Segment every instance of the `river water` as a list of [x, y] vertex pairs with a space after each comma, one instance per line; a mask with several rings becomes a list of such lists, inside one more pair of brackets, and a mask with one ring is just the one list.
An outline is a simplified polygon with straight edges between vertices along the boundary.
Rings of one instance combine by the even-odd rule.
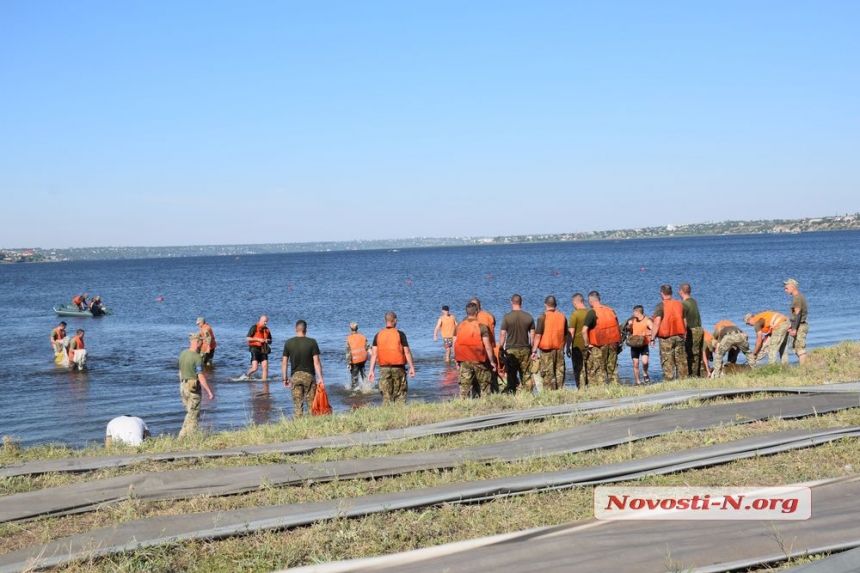
[[[432, 332], [442, 304], [448, 304], [459, 320], [467, 299], [477, 295], [499, 324], [513, 292], [523, 294], [525, 310], [538, 316], [544, 296], [554, 293], [566, 315], [571, 311], [570, 295], [596, 289], [623, 320], [635, 304], [643, 304], [649, 314], [660, 299], [659, 285], [691, 282], [706, 328], [725, 318], [741, 326], [744, 313], [771, 309], [787, 313], [789, 298], [783, 291], [782, 280], [794, 276], [810, 304], [810, 347], [856, 338], [860, 319], [856, 291], [860, 268], [860, 231], [785, 235], [739, 236], [287, 254], [250, 256], [0, 265], [0, 286], [9, 306], [0, 319], [0, 435], [12, 436], [26, 446], [50, 441], [78, 446], [103, 439], [104, 426], [113, 416], [128, 413], [144, 417], [154, 434], [179, 432], [184, 414], [178, 392], [177, 358], [200, 315], [213, 326], [218, 343], [214, 369], [207, 374], [217, 398], [203, 401], [202, 425], [211, 432], [292, 417], [291, 395], [279, 382], [281, 349], [300, 317], [309, 323], [309, 334], [319, 342], [330, 401], [337, 412], [382, 401], [377, 392], [355, 393], [348, 390], [349, 378], [343, 354], [350, 321], [357, 321], [368, 339], [382, 326], [385, 311], [395, 310], [416, 359], [417, 377], [409, 381], [409, 400], [449, 400], [458, 394], [456, 368], [444, 364], [441, 342], [433, 343]], [[99, 294], [115, 315], [101, 318], [65, 318], [70, 333], [84, 327], [89, 354], [88, 371], [71, 373], [53, 365], [48, 335], [59, 320], [50, 309], [81, 292]], [[267, 314], [274, 338], [269, 382], [229, 382], [248, 367], [244, 335], [261, 314]], [[628, 353], [618, 359], [623, 383], [633, 380]], [[659, 367], [651, 369], [652, 380], [659, 381]]]

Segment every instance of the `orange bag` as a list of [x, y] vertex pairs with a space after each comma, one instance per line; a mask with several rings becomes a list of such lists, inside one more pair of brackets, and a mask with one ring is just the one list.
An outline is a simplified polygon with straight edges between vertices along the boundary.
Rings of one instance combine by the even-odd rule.
[[329, 403], [327, 393], [324, 384], [321, 382], [317, 384], [315, 396], [312, 404], [311, 413], [313, 415], [330, 415], [333, 411]]

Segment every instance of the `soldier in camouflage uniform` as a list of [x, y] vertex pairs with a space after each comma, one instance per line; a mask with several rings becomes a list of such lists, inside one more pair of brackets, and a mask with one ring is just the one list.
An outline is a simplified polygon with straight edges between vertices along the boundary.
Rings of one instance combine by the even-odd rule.
[[471, 302], [465, 306], [466, 317], [456, 328], [453, 342], [455, 359], [459, 365], [459, 375], [460, 397], [465, 399], [470, 397], [474, 384], [478, 387], [480, 395], [485, 396], [491, 394], [492, 382], [492, 373], [497, 368], [490, 339], [489, 328], [484, 324], [478, 322], [477, 315], [479, 310], [477, 303]]
[[552, 295], [548, 295], [544, 301], [545, 311], [538, 318], [532, 343], [532, 359], [538, 358], [538, 350], [540, 350], [540, 373], [545, 388], [553, 390], [560, 390], [565, 384], [565, 362], [564, 349], [569, 336], [566, 317], [557, 310], [557, 299]]
[[615, 312], [609, 307], [601, 303], [599, 291], [591, 291], [588, 296], [589, 304], [591, 308], [585, 316], [582, 331], [582, 337], [587, 345], [586, 362], [587, 379], [589, 383], [619, 383], [617, 368], [617, 356], [620, 349], [621, 331]]
[[371, 383], [375, 381], [375, 367], [378, 361], [380, 368], [379, 390], [382, 395], [383, 405], [389, 404], [393, 402], [405, 402], [406, 394], [408, 389], [406, 368], [408, 364], [408, 376], [414, 378], [415, 372], [412, 354], [405, 333], [396, 329], [397, 317], [394, 312], [388, 312], [385, 316], [386, 327], [377, 333], [373, 340], [368, 379]]
[[659, 339], [660, 359], [664, 380], [669, 380], [686, 378], [688, 374], [685, 344], [686, 325], [682, 303], [672, 298], [672, 285], [664, 284], [660, 289], [662, 300], [656, 305], [652, 319], [651, 343], [652, 347]]
[[507, 361], [507, 385], [503, 392], [514, 393], [519, 388], [528, 392], [533, 392], [534, 382], [530, 367], [531, 347], [535, 327], [532, 315], [521, 310], [522, 298], [519, 294], [514, 294], [509, 301], [513, 310], [502, 317], [499, 341], [499, 347], [505, 349]]
[[711, 378], [719, 378], [722, 374], [723, 358], [727, 353], [731, 354], [739, 352], [743, 352], [749, 365], [754, 365], [755, 360], [750, 350], [748, 339], [748, 335], [740, 329], [728, 321], [721, 321], [715, 330], [713, 342], [715, 343], [714, 354], [714, 369]]

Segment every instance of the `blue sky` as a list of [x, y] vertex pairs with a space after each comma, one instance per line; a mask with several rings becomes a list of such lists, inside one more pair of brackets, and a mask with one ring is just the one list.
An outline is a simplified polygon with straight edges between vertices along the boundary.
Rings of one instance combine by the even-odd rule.
[[291, 242], [431, 236], [471, 236], [569, 232], [739, 219], [795, 218], [860, 212], [860, 33], [860, 3], [852, 1], [594, 2], [421, 1], [81, 2], [5, 0], [0, 6], [0, 247], [68, 247]]

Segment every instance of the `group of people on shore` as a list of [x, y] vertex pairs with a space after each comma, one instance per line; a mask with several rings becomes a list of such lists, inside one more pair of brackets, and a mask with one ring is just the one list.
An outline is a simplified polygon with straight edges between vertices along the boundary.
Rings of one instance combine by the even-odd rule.
[[[742, 352], [751, 368], [768, 356], [769, 363], [787, 362], [789, 346], [802, 365], [806, 361], [807, 303], [795, 278], [784, 281], [784, 291], [791, 296], [788, 316], [772, 310], [746, 314], [743, 321], [755, 329], [756, 343], [751, 350], [747, 333], [726, 319], [719, 321], [711, 332], [703, 328], [700, 312], [689, 282], [679, 286], [680, 300], [674, 298], [671, 284], [660, 286], [660, 300], [649, 318], [641, 305], [634, 306], [632, 316], [622, 323], [613, 309], [602, 303], [599, 291], [590, 291], [587, 296], [577, 292], [570, 298], [574, 309], [568, 318], [558, 310], [558, 302], [552, 294], [544, 299], [544, 311], [536, 318], [522, 310], [522, 297], [515, 293], [510, 299], [511, 311], [503, 316], [497, 341], [495, 316], [482, 308], [479, 298], [473, 298], [465, 305], [465, 319], [460, 323], [445, 304], [433, 332], [434, 341], [442, 338], [446, 363], [453, 359], [458, 365], [461, 399], [499, 392], [558, 390], [565, 386], [566, 358], [571, 360], [575, 388], [595, 384], [618, 383], [617, 359], [624, 345], [629, 346], [636, 385], [649, 383], [649, 351], [657, 346], [664, 380], [692, 377], [722, 377], [725, 362], [734, 365]], [[393, 311], [385, 314], [385, 325], [369, 344], [354, 321], [346, 340], [346, 356], [353, 389], [363, 377], [368, 358], [370, 363], [367, 381], [376, 382], [375, 366], [379, 365], [378, 387], [384, 404], [406, 401], [407, 377], [415, 377], [415, 367], [406, 334], [397, 329], [397, 316]], [[284, 343], [281, 369], [284, 386], [291, 389], [295, 416], [308, 415], [318, 385], [325, 384], [318, 342], [307, 336], [307, 322], [298, 320], [295, 327], [296, 335]], [[250, 369], [241, 377], [246, 380], [260, 368], [263, 380], [268, 379], [268, 359], [272, 337], [264, 315], [249, 330], [246, 340], [250, 351]], [[191, 349], [209, 339], [214, 352], [214, 337], [203, 319], [197, 319], [202, 331], [192, 334]], [[195, 405], [192, 399], [187, 407], [189, 417], [200, 416], [192, 411]], [[198, 380], [202, 374], [203, 360], [198, 350]], [[205, 381], [199, 385], [212, 395]], [[196, 428], [196, 419], [188, 424]]]
[[[433, 332], [434, 340], [442, 339], [446, 364], [453, 358], [458, 368], [461, 399], [499, 392], [558, 390], [565, 386], [566, 360], [570, 358], [575, 388], [596, 384], [618, 383], [617, 360], [625, 345], [629, 347], [636, 385], [648, 384], [650, 350], [659, 347], [663, 379], [723, 376], [725, 362], [734, 365], [742, 352], [751, 368], [768, 356], [769, 363], [788, 362], [788, 350], [795, 352], [801, 365], [806, 361], [807, 303], [795, 278], [784, 281], [784, 292], [791, 296], [788, 316], [772, 310], [746, 314], [743, 321], [754, 328], [757, 340], [751, 349], [747, 333], [728, 320], [720, 320], [711, 332], [704, 329], [690, 283], [682, 283], [679, 288], [680, 300], [674, 298], [671, 284], [660, 286], [660, 299], [649, 318], [640, 304], [632, 308], [632, 316], [622, 323], [613, 309], [601, 302], [600, 292], [576, 293], [570, 298], [574, 309], [568, 317], [558, 310], [558, 299], [551, 294], [544, 299], [544, 311], [536, 318], [522, 310], [523, 298], [517, 293], [510, 297], [511, 310], [503, 316], [497, 341], [495, 316], [482, 308], [479, 298], [472, 298], [465, 306], [465, 318], [460, 323], [445, 304]], [[353, 389], [365, 378], [365, 365], [370, 362], [366, 381], [377, 384], [384, 404], [404, 402], [408, 388], [407, 377], [415, 377], [415, 367], [406, 334], [397, 328], [397, 315], [390, 311], [384, 317], [385, 325], [369, 342], [352, 321], [346, 341], [345, 354]], [[308, 415], [318, 387], [325, 384], [318, 342], [307, 335], [307, 321], [297, 320], [294, 335], [284, 343], [281, 367], [283, 385], [291, 390], [295, 416]], [[197, 319], [198, 331], [189, 334], [189, 346], [179, 356], [180, 395], [187, 412], [179, 438], [197, 430], [202, 393], [215, 398], [203, 369], [211, 363], [217, 346], [212, 328], [203, 317]], [[246, 334], [251, 366], [238, 380], [247, 380], [260, 369], [262, 380], [267, 380], [272, 337], [266, 316], [261, 316]], [[50, 334], [55, 353], [75, 365], [79, 350], [85, 353], [83, 329], [71, 341], [66, 335], [63, 321]]]

